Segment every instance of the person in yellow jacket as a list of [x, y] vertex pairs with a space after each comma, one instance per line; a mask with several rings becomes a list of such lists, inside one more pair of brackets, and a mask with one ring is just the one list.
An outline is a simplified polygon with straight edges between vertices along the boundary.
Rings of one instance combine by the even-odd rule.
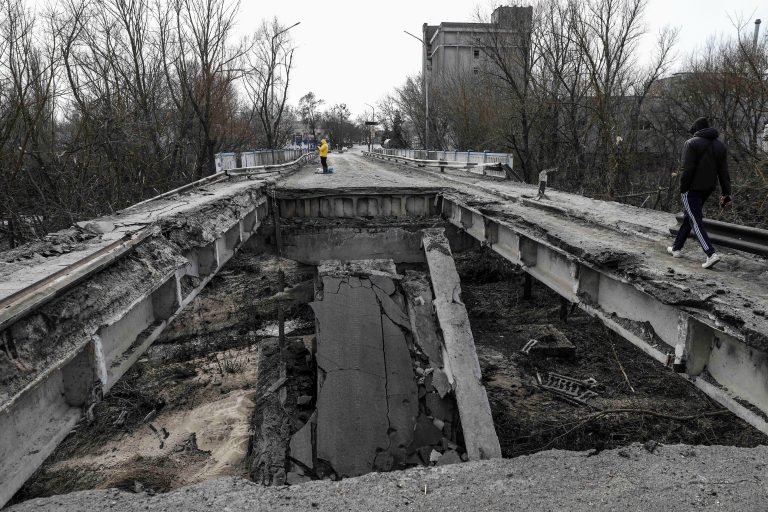
[[323, 173], [328, 173], [327, 157], [329, 149], [326, 139], [321, 139], [321, 143], [318, 149], [319, 154], [323, 171]]

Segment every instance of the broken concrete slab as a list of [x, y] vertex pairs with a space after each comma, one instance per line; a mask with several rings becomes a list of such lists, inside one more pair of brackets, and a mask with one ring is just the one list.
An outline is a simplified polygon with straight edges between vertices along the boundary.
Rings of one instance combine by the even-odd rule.
[[375, 286], [373, 290], [381, 305], [382, 309], [387, 317], [396, 324], [405, 329], [410, 330], [411, 326], [409, 318], [404, 312], [402, 308], [387, 294], [381, 289]]
[[291, 437], [290, 446], [290, 457], [310, 470], [314, 468], [314, 461], [312, 433], [313, 423], [316, 419], [316, 412], [304, 426]]
[[417, 418], [410, 452], [425, 446], [434, 446], [440, 444], [443, 436], [441, 431], [435, 427], [431, 419], [430, 419], [424, 414], [422, 414]]
[[399, 275], [394, 262], [390, 259], [377, 259], [373, 260], [352, 260], [348, 261], [332, 260], [322, 260], [318, 266], [318, 275], [327, 276], [345, 277], [352, 276], [381, 276], [399, 280], [404, 276]]
[[369, 279], [372, 284], [383, 291], [388, 295], [392, 295], [395, 291], [395, 285], [392, 279], [384, 276], [374, 275], [370, 275]]
[[546, 325], [542, 326], [536, 326], [535, 330], [530, 333], [531, 338], [529, 340], [521, 350], [521, 352], [531, 356], [546, 357], [556, 357], [573, 359], [576, 355], [576, 348], [561, 331], [552, 325]]
[[115, 224], [110, 221], [103, 221], [96, 220], [92, 221], [85, 221], [76, 223], [77, 227], [86, 231], [97, 234], [103, 234], [112, 232], [115, 228]]
[[447, 240], [442, 230], [425, 230], [423, 241], [435, 297], [434, 302], [435, 310], [442, 333], [447, 356], [444, 362], [454, 378], [456, 398], [463, 429], [467, 452], [471, 460], [476, 460], [501, 457], [500, 444], [496, 433], [486, 392], [481, 380], [481, 373], [466, 308], [460, 299], [461, 291], [460, 282]]
[[382, 314], [382, 329], [385, 365], [386, 369], [386, 396], [387, 396], [390, 444], [387, 451], [392, 455], [395, 464], [404, 464], [407, 455], [406, 448], [412, 443], [418, 408], [417, 385], [413, 373], [411, 356], [402, 331], [388, 316]]
[[434, 367], [439, 368], [443, 367], [442, 343], [438, 336], [433, 311], [433, 296], [426, 273], [407, 270], [402, 285], [408, 296], [407, 304], [410, 323], [415, 342], [427, 356]]
[[440, 396], [442, 398], [444, 397], [453, 390], [452, 386], [446, 373], [442, 370], [438, 368], [434, 368], [432, 375], [432, 385]]
[[425, 397], [427, 413], [435, 418], [450, 422], [454, 421], [454, 401], [446, 398], [442, 398], [437, 392], [433, 393], [427, 393]]
[[317, 404], [318, 420], [316, 432], [316, 446], [317, 458], [327, 461], [339, 476], [344, 477], [358, 476], [369, 472], [373, 469], [377, 451], [384, 449], [389, 445], [387, 407], [385, 382], [381, 375], [373, 375], [353, 369], [332, 371], [328, 374], [320, 390]]
[[383, 358], [371, 358], [371, 354], [382, 353], [381, 326], [381, 315], [378, 301], [372, 289], [362, 287], [352, 288], [342, 280], [337, 294], [324, 289], [322, 301], [316, 301], [310, 304], [316, 316], [318, 324], [316, 360], [319, 368], [326, 372], [344, 369], [354, 369], [382, 377], [384, 372]]

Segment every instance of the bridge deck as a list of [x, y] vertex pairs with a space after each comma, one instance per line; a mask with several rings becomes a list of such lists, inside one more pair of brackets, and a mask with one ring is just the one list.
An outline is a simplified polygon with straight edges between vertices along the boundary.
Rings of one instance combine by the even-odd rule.
[[484, 213], [504, 219], [537, 237], [546, 239], [563, 250], [597, 265], [613, 267], [622, 278], [643, 288], [665, 302], [724, 314], [723, 322], [728, 323], [728, 316], [736, 324], [753, 332], [748, 341], [765, 349], [768, 345], [768, 260], [728, 248], [719, 249], [724, 260], [712, 269], [703, 269], [700, 265], [705, 258], [698, 244], [691, 239], [685, 249], [686, 258], [672, 259], [665, 251], [670, 242], [669, 228], [677, 225], [674, 214], [639, 208], [614, 202], [596, 200], [553, 190], [547, 190], [548, 200], [535, 201], [536, 188], [531, 185], [483, 179], [454, 170], [443, 173], [418, 169], [367, 159], [356, 153], [347, 153], [329, 158], [338, 171], [332, 175], [313, 175], [311, 169], [302, 169], [278, 188], [316, 187], [325, 183], [328, 187], [356, 187], [395, 186], [444, 187], [458, 193], [472, 206]]
[[[337, 172], [329, 175], [315, 174], [316, 165], [308, 166], [275, 184], [294, 210], [286, 214], [352, 218], [363, 224], [368, 216], [393, 215], [404, 222], [438, 213], [560, 294], [565, 299], [578, 305], [657, 359], [665, 362], [669, 352], [685, 358], [685, 372], [694, 384], [759, 429], [768, 433], [768, 261], [733, 250], [722, 250], [723, 261], [711, 271], [700, 268], [703, 255], [697, 246], [690, 245], [683, 260], [667, 256], [668, 228], [676, 224], [673, 215], [552, 191], [544, 201], [532, 200], [536, 190], [526, 185], [480, 179], [457, 171], [440, 172], [372, 160], [356, 152], [330, 155], [329, 163]], [[21, 460], [14, 482], [0, 482], [0, 506], [62, 439], [80, 408], [90, 400], [91, 385], [96, 381], [106, 392], [221, 267], [254, 234], [267, 214], [266, 180], [232, 179], [181, 195], [140, 205], [99, 220], [105, 231], [82, 241], [76, 228], [52, 235], [50, 240], [0, 254], [0, 343], [15, 336], [23, 344], [11, 361], [0, 360], [14, 377], [0, 373], [0, 461]], [[148, 236], [140, 262], [126, 258], [71, 290], [69, 299], [52, 301], [36, 315], [8, 317], [2, 303], [18, 291], [52, 276], [82, 257], [91, 256], [133, 237], [162, 231], [162, 236]], [[41, 424], [61, 424], [48, 433]], [[64, 254], [52, 249], [66, 243]], [[39, 442], [28, 434], [36, 428]], [[302, 197], [329, 196], [325, 198], [298, 200]]]
[[[14, 294], [27, 287], [52, 276], [63, 269], [106, 248], [117, 241], [135, 234], [145, 228], [153, 225], [164, 219], [183, 215], [188, 212], [195, 211], [252, 188], [257, 189], [262, 185], [263, 181], [240, 181], [215, 183], [179, 196], [154, 201], [126, 209], [113, 215], [100, 218], [96, 221], [103, 226], [106, 232], [96, 234], [91, 238], [75, 245], [70, 252], [44, 257], [39, 254], [35, 255], [35, 250], [42, 251], [53, 245], [61, 245], [55, 242], [47, 244], [32, 244], [38, 249], [22, 249], [26, 257], [13, 257], [14, 253], [22, 251], [9, 251], [0, 255], [0, 304]], [[71, 234], [78, 232], [74, 229]]]

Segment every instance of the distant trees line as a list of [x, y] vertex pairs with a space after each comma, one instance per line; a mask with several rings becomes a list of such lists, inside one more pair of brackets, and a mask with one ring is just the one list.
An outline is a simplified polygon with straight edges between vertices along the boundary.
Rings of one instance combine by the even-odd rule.
[[214, 154], [223, 148], [231, 150], [283, 146], [291, 136], [294, 113], [287, 102], [294, 50], [287, 28], [276, 19], [265, 21], [248, 37], [236, 38], [233, 30], [240, 6], [227, 0], [66, 0], [35, 14], [20, 0], [0, 0], [0, 238], [12, 246], [81, 219], [115, 211], [146, 197], [214, 172]]
[[296, 114], [303, 127], [303, 132], [309, 135], [311, 143], [317, 144], [320, 136], [329, 136], [332, 147], [343, 146], [364, 140], [365, 134], [364, 119], [360, 118], [355, 120], [352, 119], [352, 114], [346, 104], [342, 103], [336, 104], [324, 109], [325, 101], [310, 91], [300, 98]]
[[[677, 30], [668, 28], [658, 34], [653, 56], [639, 55], [646, 0], [535, 0], [530, 34], [499, 30], [491, 24], [474, 42], [483, 53], [485, 64], [477, 75], [461, 70], [430, 77], [429, 148], [452, 148], [512, 152], [518, 172], [531, 183], [542, 169], [559, 168], [554, 181], [560, 188], [602, 198], [623, 200], [661, 209], [678, 209], [677, 179], [682, 143], [688, 136], [687, 130], [694, 118], [707, 115], [729, 145], [736, 206], [731, 212], [708, 212], [722, 219], [768, 227], [768, 164], [761, 146], [764, 127], [768, 120], [768, 35], [754, 41], [751, 22], [733, 19], [734, 36], [723, 40], [707, 39], [702, 49], [677, 66], [677, 73], [671, 75]], [[413, 76], [380, 103], [389, 136], [403, 145], [423, 147], [425, 140], [424, 83], [421, 76]], [[487, 17], [478, 13], [478, 20], [488, 22]]]

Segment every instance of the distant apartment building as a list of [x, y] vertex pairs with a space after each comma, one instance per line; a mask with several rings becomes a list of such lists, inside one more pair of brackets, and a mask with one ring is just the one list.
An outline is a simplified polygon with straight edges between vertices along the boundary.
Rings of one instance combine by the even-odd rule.
[[482, 48], [491, 41], [501, 41], [510, 53], [526, 51], [530, 37], [533, 7], [528, 6], [503, 6], [495, 9], [492, 14], [490, 23], [444, 22], [437, 25], [423, 24], [423, 39], [426, 44], [422, 47], [422, 76], [437, 80], [441, 75], [457, 73], [478, 74], [489, 64]]

